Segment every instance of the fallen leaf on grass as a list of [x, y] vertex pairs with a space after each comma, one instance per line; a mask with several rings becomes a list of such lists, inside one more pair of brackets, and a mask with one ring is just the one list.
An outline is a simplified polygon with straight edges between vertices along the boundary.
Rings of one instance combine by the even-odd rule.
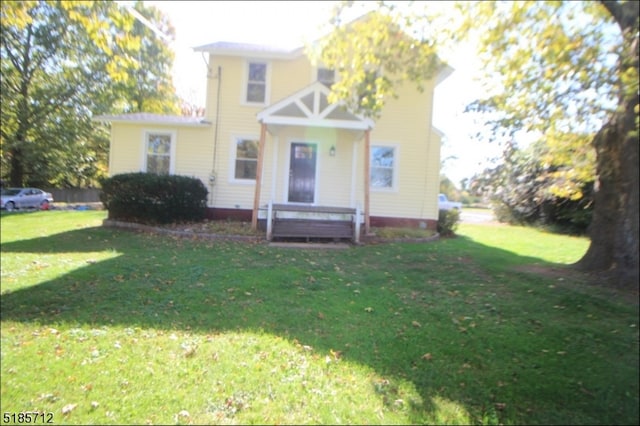
[[62, 409], [62, 414], [66, 415], [67, 414], [74, 410], [77, 406], [77, 404], [66, 404]]
[[330, 349], [330, 354], [333, 356], [334, 360], [338, 360], [341, 356], [342, 355], [342, 351], [335, 351], [332, 349]]

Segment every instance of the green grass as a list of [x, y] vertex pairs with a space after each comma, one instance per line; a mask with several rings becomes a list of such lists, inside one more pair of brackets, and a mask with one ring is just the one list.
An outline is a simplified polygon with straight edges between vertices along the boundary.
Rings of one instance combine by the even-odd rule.
[[342, 250], [304, 250], [269, 247], [265, 244], [179, 238], [102, 227], [105, 211], [53, 211], [1, 215], [1, 411], [8, 413], [30, 411], [53, 412], [55, 423], [82, 424], [231, 424], [320, 424], [638, 424], [638, 305], [576, 273], [570, 273], [562, 266], [579, 259], [588, 246], [588, 240], [548, 234], [525, 228], [461, 224], [458, 238], [422, 243], [374, 244]]

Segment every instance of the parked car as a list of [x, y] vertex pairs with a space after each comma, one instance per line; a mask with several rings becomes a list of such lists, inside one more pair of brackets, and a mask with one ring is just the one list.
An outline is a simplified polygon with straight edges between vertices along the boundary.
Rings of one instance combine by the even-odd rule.
[[439, 194], [438, 202], [439, 210], [448, 210], [455, 209], [459, 211], [463, 210], [462, 209], [462, 203], [459, 202], [449, 201], [445, 194]]
[[1, 196], [0, 207], [8, 211], [12, 211], [16, 209], [24, 209], [31, 208], [44, 210], [48, 210], [53, 200], [52, 194], [37, 188], [3, 188], [1, 191]]

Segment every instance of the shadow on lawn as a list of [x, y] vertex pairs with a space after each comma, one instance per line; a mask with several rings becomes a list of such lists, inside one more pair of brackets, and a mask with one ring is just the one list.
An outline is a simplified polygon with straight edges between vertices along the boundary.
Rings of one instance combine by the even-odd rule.
[[[501, 303], [495, 292], [511, 290], [460, 251], [461, 246], [471, 247], [478, 244], [468, 240], [451, 243], [370, 246], [341, 251], [316, 251], [277, 249], [259, 244], [191, 240], [119, 231], [99, 227], [72, 231], [48, 237], [2, 244], [2, 253], [36, 253], [47, 254], [112, 250], [121, 254], [109, 260], [94, 262], [54, 280], [3, 294], [1, 300], [1, 320], [49, 324], [64, 323], [81, 325], [137, 327], [210, 333], [232, 331], [264, 331], [311, 346], [323, 355], [332, 350], [343, 351], [343, 359], [369, 366], [382, 376], [401, 378], [412, 382], [423, 398], [424, 406], [415, 408], [416, 420], [422, 411], [433, 412], [432, 397], [438, 395], [466, 406], [474, 421], [480, 422], [484, 409], [493, 406], [501, 392], [491, 373], [476, 382], [469, 380], [464, 388], [460, 384], [464, 375], [452, 368], [452, 361], [478, 366], [489, 348], [500, 348], [509, 357], [521, 349], [500, 335], [500, 327], [476, 339], [473, 332], [462, 333], [455, 317], [482, 313], [489, 326], [502, 318], [515, 318], [526, 308], [515, 301]], [[532, 263], [538, 259], [522, 258], [497, 248], [483, 247], [484, 259], [499, 258], [509, 263]], [[529, 397], [510, 387], [510, 400], [523, 406]], [[507, 419], [523, 421], [522, 413], [508, 412]], [[522, 273], [521, 282], [540, 280]]]

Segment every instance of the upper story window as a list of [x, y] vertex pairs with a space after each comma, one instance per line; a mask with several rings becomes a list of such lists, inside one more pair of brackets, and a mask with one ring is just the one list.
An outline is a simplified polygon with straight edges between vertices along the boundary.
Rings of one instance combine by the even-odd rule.
[[173, 173], [173, 168], [174, 138], [172, 133], [158, 132], [147, 132], [145, 135], [145, 172], [157, 174], [168, 174]]
[[325, 68], [319, 67], [317, 70], [317, 81], [318, 81], [324, 84], [328, 87], [331, 87], [335, 82], [335, 71], [332, 69]]
[[252, 61], [248, 63], [248, 73], [245, 102], [250, 103], [256, 103], [263, 104], [267, 102], [267, 63], [263, 62], [256, 62]]
[[371, 188], [384, 189], [393, 189], [395, 185], [396, 159], [396, 151], [395, 147], [387, 146], [371, 146], [371, 153], [370, 176], [370, 184]]
[[256, 180], [258, 149], [259, 142], [257, 140], [245, 138], [235, 138], [235, 154], [234, 177], [235, 180]]

